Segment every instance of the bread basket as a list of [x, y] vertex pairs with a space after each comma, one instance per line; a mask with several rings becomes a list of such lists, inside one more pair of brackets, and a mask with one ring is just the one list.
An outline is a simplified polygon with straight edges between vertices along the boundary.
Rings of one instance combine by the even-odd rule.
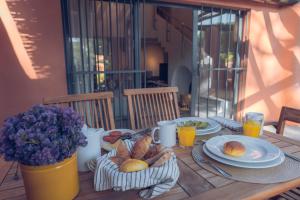
[[[112, 151], [104, 155], [97, 158], [94, 169], [95, 172], [94, 177], [94, 189], [97, 191], [101, 191], [105, 190], [112, 189], [116, 191], [124, 191], [134, 189], [142, 189], [139, 193], [140, 197], [147, 199], [153, 198], [161, 194], [170, 190], [176, 183], [179, 177], [179, 170], [175, 154], [173, 153], [170, 159], [160, 167], [151, 167], [141, 171], [126, 173], [120, 172], [118, 165], [112, 162], [109, 158], [116, 155], [116, 150], [112, 150]], [[124, 141], [130, 152], [132, 150], [134, 143], [128, 140]]]

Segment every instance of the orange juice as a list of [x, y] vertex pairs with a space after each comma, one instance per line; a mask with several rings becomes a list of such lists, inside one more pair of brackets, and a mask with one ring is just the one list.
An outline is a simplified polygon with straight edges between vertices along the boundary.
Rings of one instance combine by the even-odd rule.
[[188, 147], [189, 146], [193, 146], [196, 134], [196, 129], [195, 127], [183, 126], [182, 127], [178, 127], [178, 133], [179, 141], [179, 145], [182, 146]]
[[253, 120], [246, 120], [248, 121], [244, 122], [243, 127], [243, 134], [247, 136], [254, 137], [259, 137], [260, 135], [261, 128], [261, 124], [260, 123]]

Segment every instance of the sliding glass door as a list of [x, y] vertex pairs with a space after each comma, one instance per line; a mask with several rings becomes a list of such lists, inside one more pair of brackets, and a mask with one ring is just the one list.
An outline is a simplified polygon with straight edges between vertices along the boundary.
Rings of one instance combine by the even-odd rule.
[[194, 10], [193, 18], [194, 22], [193, 33], [193, 53], [193, 61], [194, 71], [193, 75], [192, 106], [192, 114], [196, 116], [206, 117], [211, 116], [221, 116], [229, 118], [233, 118], [236, 113], [237, 106], [240, 87], [242, 86], [241, 82], [245, 72], [245, 67], [241, 65], [241, 61], [244, 57], [245, 45], [242, 40], [243, 34], [243, 28], [245, 12], [240, 10], [235, 10], [219, 8], [206, 7], [202, 7]]

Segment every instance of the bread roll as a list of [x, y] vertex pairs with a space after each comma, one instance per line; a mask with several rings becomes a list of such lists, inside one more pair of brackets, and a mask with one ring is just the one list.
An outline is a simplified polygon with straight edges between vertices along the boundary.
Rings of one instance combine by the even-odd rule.
[[127, 148], [126, 144], [121, 140], [120, 141], [116, 149], [117, 153], [117, 155], [116, 156], [121, 158], [126, 159], [130, 158], [130, 153], [128, 149]]
[[148, 164], [145, 162], [141, 160], [135, 159], [128, 159], [122, 163], [120, 167], [120, 171], [123, 172], [133, 172], [143, 170], [147, 168], [148, 168]]
[[134, 144], [133, 149], [131, 154], [131, 158], [138, 159], [142, 159], [148, 151], [150, 147], [150, 145], [152, 141], [152, 137], [150, 136], [145, 136], [140, 139]]
[[125, 161], [125, 159], [120, 157], [114, 156], [109, 158], [111, 159], [110, 160], [119, 166]]
[[152, 166], [151, 164], [151, 167], [159, 167], [161, 166], [171, 158], [172, 154], [173, 153], [169, 151], [165, 151], [167, 152], [163, 152], [165, 153], [156, 161], [155, 162]]
[[151, 145], [148, 151], [144, 157], [143, 159], [146, 160], [156, 155], [164, 148], [163, 145], [159, 144], [156, 144], [152, 146]]
[[163, 149], [162, 149], [159, 153], [152, 157], [144, 161], [147, 162], [149, 166], [151, 166], [158, 160], [167, 152], [172, 152], [172, 150], [167, 148]]
[[239, 157], [244, 155], [246, 150], [243, 144], [239, 142], [235, 141], [230, 141], [225, 143], [223, 149], [225, 154], [236, 157]]
[[110, 146], [112, 149], [117, 149], [117, 148], [122, 141], [121, 139], [120, 139], [115, 142], [116, 143], [110, 144]]

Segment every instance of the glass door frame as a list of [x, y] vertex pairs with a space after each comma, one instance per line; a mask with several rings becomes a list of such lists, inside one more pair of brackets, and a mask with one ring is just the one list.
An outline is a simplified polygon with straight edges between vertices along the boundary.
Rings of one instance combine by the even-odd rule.
[[[247, 69], [248, 42], [248, 37], [249, 31], [248, 27], [249, 15], [249, 9], [238, 8], [222, 8], [220, 9], [237, 10], [242, 13], [239, 19], [238, 18], [240, 26], [238, 32], [238, 41], [237, 47], [241, 43], [240, 50], [235, 52], [236, 58], [235, 65], [233, 70], [235, 74], [234, 79], [233, 91], [232, 108], [233, 110], [231, 111], [230, 118], [237, 119], [241, 119], [241, 111], [243, 108], [243, 101], [245, 86], [245, 80]], [[197, 34], [198, 28], [198, 11], [199, 9], [203, 10], [203, 7], [220, 8], [215, 6], [202, 6], [194, 6], [193, 15], [193, 62], [192, 85], [192, 95], [191, 112], [191, 116], [199, 116], [196, 106], [199, 101], [198, 97], [199, 95], [200, 79], [200, 72], [201, 74], [199, 59], [199, 49], [198, 45], [199, 43]], [[206, 111], [206, 117], [209, 117], [208, 110]], [[226, 110], [224, 110], [224, 118], [225, 116]], [[208, 102], [207, 105], [208, 108]]]

